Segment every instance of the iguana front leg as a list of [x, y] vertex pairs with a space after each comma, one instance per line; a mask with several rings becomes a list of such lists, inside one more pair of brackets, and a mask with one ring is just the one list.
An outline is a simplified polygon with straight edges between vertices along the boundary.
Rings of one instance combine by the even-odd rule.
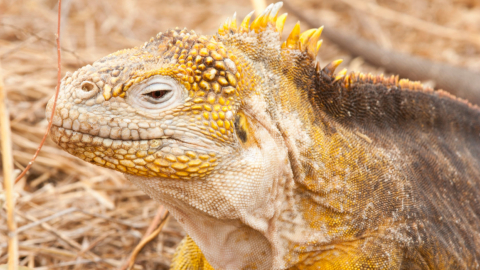
[[334, 270], [375, 269], [401, 269], [402, 261], [402, 253], [400, 248], [393, 243], [378, 239], [377, 237], [366, 237], [368, 238], [350, 241], [344, 241], [340, 243], [322, 247], [321, 251], [308, 252], [300, 255], [301, 259], [294, 267], [288, 268], [291, 270], [302, 270], [311, 269]]
[[[299, 262], [288, 270], [323, 269], [321, 270], [333, 270], [376, 269], [401, 269], [402, 261], [400, 249], [390, 242], [380, 241], [374, 237], [367, 238], [353, 241], [348, 241], [327, 247], [323, 247], [321, 251], [303, 253]], [[214, 269], [208, 262], [199, 248], [189, 236], [186, 236], [179, 245], [172, 260], [171, 270], [212, 270]], [[404, 268], [407, 269], [415, 269], [413, 268]]]
[[215, 270], [207, 261], [200, 249], [192, 239], [187, 235], [180, 243], [175, 252], [171, 265], [171, 270]]

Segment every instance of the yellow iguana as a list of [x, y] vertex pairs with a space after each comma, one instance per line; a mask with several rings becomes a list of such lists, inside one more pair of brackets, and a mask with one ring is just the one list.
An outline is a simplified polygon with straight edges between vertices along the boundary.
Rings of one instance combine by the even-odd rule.
[[[153, 198], [166, 206], [188, 234], [179, 246], [172, 264], [175, 269], [480, 269], [480, 109], [441, 91], [433, 91], [416, 82], [390, 77], [340, 72], [334, 75], [338, 60], [321, 68], [316, 59], [322, 28], [301, 32], [298, 23], [283, 44], [280, 39], [286, 15], [277, 16], [281, 2], [270, 6], [250, 24], [251, 13], [239, 25], [234, 17], [222, 24], [215, 36], [203, 36], [191, 31], [175, 29], [159, 34], [141, 47], [118, 51], [78, 70], [63, 79], [57, 107], [53, 119], [52, 139], [64, 150], [88, 162], [119, 171]], [[53, 107], [49, 101], [47, 116]]]

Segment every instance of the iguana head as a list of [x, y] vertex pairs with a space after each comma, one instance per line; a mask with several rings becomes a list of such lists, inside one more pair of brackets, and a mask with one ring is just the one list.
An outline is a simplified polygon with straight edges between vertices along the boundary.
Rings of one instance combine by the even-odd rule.
[[[176, 29], [161, 33], [140, 47], [118, 51], [65, 76], [63, 80], [53, 121], [52, 138], [64, 150], [88, 162], [122, 172], [150, 195], [170, 207], [180, 222], [200, 213], [210, 217], [232, 220], [238, 220], [264, 235], [271, 229], [270, 221], [292, 197], [293, 175], [299, 169], [298, 158], [300, 153], [309, 153], [314, 143], [311, 136], [311, 123], [315, 121], [314, 107], [309, 103], [308, 93], [315, 87], [315, 79], [319, 72], [315, 59], [321, 43], [319, 38], [323, 28], [309, 30], [301, 33], [298, 23], [283, 44], [281, 38], [286, 15], [277, 16], [281, 3], [268, 6], [263, 14], [249, 24], [251, 13], [238, 25], [235, 17], [223, 23], [215, 36], [203, 36], [191, 31]], [[330, 80], [337, 62], [325, 69]], [[267, 246], [274, 240], [270, 239], [257, 246]], [[195, 241], [201, 238], [186, 229]], [[52, 108], [52, 102], [48, 103], [47, 116]], [[194, 230], [194, 224], [183, 224]]]
[[[275, 123], [282, 120], [278, 113], [283, 100], [288, 94], [288, 99], [300, 99], [303, 94], [295, 90], [308, 88], [315, 71], [315, 57], [320, 44], [319, 39], [322, 28], [309, 30], [301, 34], [298, 23], [284, 44], [279, 40], [287, 14], [277, 17], [281, 3], [268, 7], [264, 13], [249, 25], [250, 13], [239, 26], [234, 18], [222, 25], [216, 35], [208, 36], [198, 35], [192, 31], [176, 29], [161, 33], [140, 47], [118, 51], [65, 76], [62, 82], [53, 123], [52, 138], [66, 151], [88, 162], [132, 175], [144, 177], [157, 177], [185, 184], [206, 181], [212, 173], [235, 171], [254, 173], [265, 172], [271, 164], [262, 164], [266, 160], [275, 159], [274, 155], [267, 158], [260, 154], [274, 138], [268, 138], [276, 128]], [[48, 109], [53, 108], [50, 101]]]

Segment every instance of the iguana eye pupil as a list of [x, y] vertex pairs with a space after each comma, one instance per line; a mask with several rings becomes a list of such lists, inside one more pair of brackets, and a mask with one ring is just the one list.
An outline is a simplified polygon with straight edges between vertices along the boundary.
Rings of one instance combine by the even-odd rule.
[[159, 90], [157, 91], [153, 91], [147, 94], [148, 95], [153, 98], [155, 99], [159, 99], [166, 95], [169, 91], [163, 90]]

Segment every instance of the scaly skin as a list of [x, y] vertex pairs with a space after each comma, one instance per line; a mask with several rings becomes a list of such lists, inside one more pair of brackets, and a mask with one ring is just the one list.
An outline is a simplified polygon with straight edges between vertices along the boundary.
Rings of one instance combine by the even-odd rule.
[[52, 138], [66, 151], [86, 161], [119, 171], [153, 198], [167, 207], [189, 235], [178, 247], [171, 269], [476, 269], [480, 267], [480, 110], [443, 92], [427, 89], [418, 83], [372, 75], [333, 73], [339, 62], [334, 62], [321, 69], [315, 60], [322, 28], [309, 30], [301, 34], [298, 23], [283, 45], [279, 40], [286, 16], [276, 17], [281, 4], [274, 4], [250, 25], [248, 16], [239, 27], [234, 19], [221, 26], [217, 35], [209, 37], [182, 30], [172, 30], [157, 35], [143, 46], [114, 53], [65, 77], [53, 121]]

